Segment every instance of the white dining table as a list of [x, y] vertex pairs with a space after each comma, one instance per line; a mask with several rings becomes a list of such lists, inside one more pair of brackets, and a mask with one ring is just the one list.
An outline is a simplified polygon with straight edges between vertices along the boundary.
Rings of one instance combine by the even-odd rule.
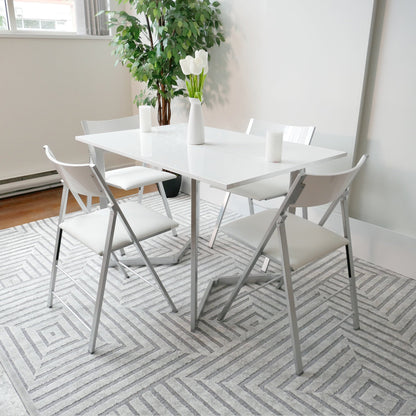
[[191, 289], [190, 322], [192, 332], [197, 328], [198, 316], [198, 298], [197, 294], [198, 274], [199, 203], [200, 196], [199, 183], [203, 182], [226, 191], [235, 187], [278, 175], [297, 172], [302, 169], [330, 160], [346, 156], [345, 152], [283, 141], [281, 162], [275, 163], [265, 161], [265, 137], [258, 136], [212, 127], [205, 127], [205, 143], [201, 145], [187, 145], [187, 124], [175, 124], [167, 126], [153, 127], [151, 132], [144, 133], [137, 129], [78, 136], [75, 140], [94, 147], [98, 155], [103, 151], [115, 153], [135, 160], [144, 164], [174, 172], [190, 179], [191, 209]]

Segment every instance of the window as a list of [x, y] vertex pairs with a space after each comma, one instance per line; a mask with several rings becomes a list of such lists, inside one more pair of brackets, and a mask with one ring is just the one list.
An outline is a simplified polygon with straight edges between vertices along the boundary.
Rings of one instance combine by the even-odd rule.
[[0, 31], [7, 31], [15, 33], [34, 32], [71, 33], [97, 35], [108, 35], [109, 33], [105, 15], [95, 16], [101, 10], [108, 10], [108, 0], [0, 0]]
[[0, 30], [7, 30], [7, 17], [5, 5], [4, 3], [0, 2]]

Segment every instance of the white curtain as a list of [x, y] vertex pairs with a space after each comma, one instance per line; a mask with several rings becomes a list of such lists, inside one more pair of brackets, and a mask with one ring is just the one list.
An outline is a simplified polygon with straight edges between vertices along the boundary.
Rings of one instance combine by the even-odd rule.
[[109, 29], [107, 23], [107, 18], [106, 14], [102, 14], [98, 16], [95, 15], [102, 10], [109, 10], [108, 0], [84, 0], [85, 8], [85, 17], [86, 33], [90, 35], [94, 35], [101, 36], [109, 35]]

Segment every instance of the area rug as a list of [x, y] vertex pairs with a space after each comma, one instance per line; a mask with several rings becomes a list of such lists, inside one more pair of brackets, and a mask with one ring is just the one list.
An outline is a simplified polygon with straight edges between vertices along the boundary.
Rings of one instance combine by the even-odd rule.
[[[116, 269], [110, 269], [95, 355], [87, 353], [89, 331], [58, 302], [51, 309], [46, 307], [47, 292], [57, 218], [51, 218], [0, 231], [0, 356], [6, 370], [30, 415], [367, 415], [416, 415], [416, 281], [359, 259], [355, 260], [362, 328], [354, 332], [350, 319], [343, 319], [350, 313], [348, 289], [342, 289], [347, 282], [344, 254], [339, 252], [312, 266], [304, 269], [294, 277], [294, 283], [305, 374], [295, 377], [284, 292], [271, 285], [238, 300], [223, 323], [217, 322], [216, 317], [228, 289], [220, 287], [213, 292], [197, 331], [190, 333], [190, 258], [188, 252], [179, 264], [172, 266], [158, 266], [157, 270], [178, 308], [179, 313], [172, 313], [160, 293], [133, 276], [127, 279]], [[220, 233], [214, 250], [206, 247], [218, 210], [217, 206], [201, 201], [201, 236], [199, 252], [199, 294], [201, 298], [210, 277], [239, 273], [247, 260], [249, 252]], [[70, 239], [65, 239], [62, 250], [62, 261], [87, 291], [95, 293], [101, 259]], [[179, 249], [190, 234], [190, 199], [185, 194], [169, 200], [175, 218], [180, 224], [177, 238], [168, 233], [146, 243], [145, 248], [150, 255], [163, 255]], [[64, 276], [58, 276], [57, 290], [72, 306], [86, 324], [90, 324], [93, 306], [89, 298]], [[145, 196], [144, 204], [163, 212], [159, 196], [152, 194]], [[236, 214], [228, 213], [225, 221], [237, 218]], [[149, 278], [147, 271], [142, 268], [138, 271]]]

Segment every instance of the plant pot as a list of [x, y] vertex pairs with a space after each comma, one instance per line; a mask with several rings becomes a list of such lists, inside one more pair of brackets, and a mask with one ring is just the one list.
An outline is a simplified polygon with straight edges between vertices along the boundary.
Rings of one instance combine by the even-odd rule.
[[176, 178], [172, 179], [162, 182], [164, 190], [165, 190], [166, 196], [168, 198], [176, 197], [179, 193], [181, 186], [182, 175], [175, 174]]

